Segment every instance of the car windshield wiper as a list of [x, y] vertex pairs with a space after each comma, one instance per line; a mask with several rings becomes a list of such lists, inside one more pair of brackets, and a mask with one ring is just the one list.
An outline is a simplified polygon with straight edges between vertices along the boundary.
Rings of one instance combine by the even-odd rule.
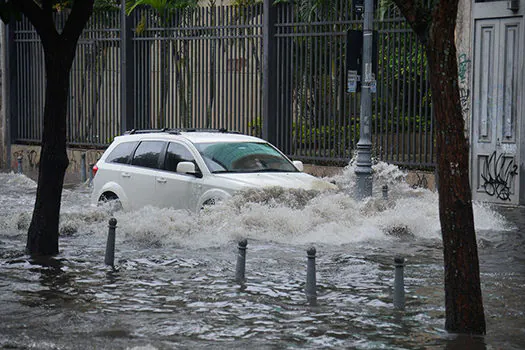
[[266, 169], [261, 169], [246, 171], [251, 173], [268, 172], [296, 172], [293, 170], [277, 169], [273, 169], [270, 168]]

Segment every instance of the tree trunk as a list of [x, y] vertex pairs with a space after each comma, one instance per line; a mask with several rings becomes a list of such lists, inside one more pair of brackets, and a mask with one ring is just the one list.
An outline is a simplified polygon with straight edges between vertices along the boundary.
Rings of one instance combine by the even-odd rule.
[[37, 191], [36, 200], [31, 223], [29, 229], [26, 249], [28, 254], [48, 256], [58, 254], [59, 218], [64, 176], [69, 162], [66, 151], [66, 121], [69, 84], [69, 75], [74, 55], [60, 46], [66, 43], [60, 43], [49, 50], [45, 50], [46, 86], [43, 130]]
[[[457, 60], [454, 39], [455, 15], [446, 10], [454, 5], [441, 3], [439, 8], [435, 9], [427, 43], [427, 56], [429, 66], [433, 105], [436, 117], [436, 136], [439, 184], [439, 211], [444, 250], [446, 318], [445, 329], [450, 332], [461, 333], [484, 334], [486, 330], [480, 283], [479, 264], [469, 181], [469, 147], [464, 134], [464, 124], [459, 97]], [[450, 0], [445, 3], [455, 3], [457, 9], [457, 0]]]
[[44, 1], [40, 4], [31, 0], [19, 0], [11, 2], [14, 11], [18, 11], [27, 17], [39, 35], [44, 50], [46, 77], [44, 120], [37, 191], [35, 205], [31, 222], [28, 232], [26, 251], [33, 256], [49, 256], [58, 254], [59, 218], [64, 176], [69, 162], [66, 150], [66, 123], [70, 71], [75, 55], [78, 40], [93, 11], [94, 0], [76, 0], [70, 4], [71, 8], [68, 12], [67, 20], [59, 35], [53, 15], [54, 9], [51, 1]]

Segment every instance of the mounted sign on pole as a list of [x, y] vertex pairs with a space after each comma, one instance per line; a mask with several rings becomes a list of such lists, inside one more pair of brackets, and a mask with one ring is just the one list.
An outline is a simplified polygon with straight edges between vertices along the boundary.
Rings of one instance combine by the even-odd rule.
[[363, 42], [363, 32], [356, 30], [347, 30], [346, 57], [347, 77], [348, 81], [347, 92], [351, 93], [353, 92], [357, 92], [361, 77], [362, 56]]
[[[363, 58], [363, 31], [359, 30], [347, 30], [346, 51], [346, 59], [347, 81], [347, 93], [359, 92], [361, 81], [365, 81], [362, 74]], [[378, 60], [377, 57], [377, 32], [373, 30], [372, 51], [372, 60], [371, 65], [368, 65], [371, 69], [368, 74], [373, 74], [369, 77], [370, 83], [371, 93], [376, 93], [376, 81]]]

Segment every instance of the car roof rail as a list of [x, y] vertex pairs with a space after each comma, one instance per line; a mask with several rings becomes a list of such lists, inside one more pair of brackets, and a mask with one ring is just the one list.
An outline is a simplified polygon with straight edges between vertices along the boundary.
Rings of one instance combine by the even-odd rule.
[[162, 133], [179, 134], [182, 132], [208, 132], [229, 133], [233, 133], [238, 134], [241, 132], [235, 131], [230, 131], [225, 128], [220, 128], [216, 129], [210, 128], [164, 128], [160, 129], [133, 129], [125, 132], [124, 135], [142, 134], [151, 133]]
[[218, 129], [210, 128], [184, 128], [182, 129], [177, 129], [181, 132], [209, 132], [228, 133], [235, 133], [237, 134], [241, 132], [235, 131], [231, 131], [225, 128], [216, 128]]
[[163, 128], [161, 129], [134, 129], [124, 132], [124, 135], [143, 134], [150, 133], [162, 133], [164, 132], [174, 134], [180, 134], [179, 130], [177, 129]]

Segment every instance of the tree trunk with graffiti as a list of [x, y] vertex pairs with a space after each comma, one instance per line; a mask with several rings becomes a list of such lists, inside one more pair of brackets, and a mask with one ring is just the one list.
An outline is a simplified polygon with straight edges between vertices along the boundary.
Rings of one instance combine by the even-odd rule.
[[462, 114], [458, 82], [458, 68], [454, 33], [455, 29], [458, 0], [443, 0], [431, 10], [418, 6], [415, 0], [395, 0], [395, 1], [426, 48], [433, 105], [436, 121], [436, 139], [438, 163], [439, 190], [439, 211], [444, 250], [445, 282], [446, 330], [455, 333], [484, 334], [486, 329], [480, 282], [479, 264], [469, 181], [469, 148], [464, 132], [464, 122]]

